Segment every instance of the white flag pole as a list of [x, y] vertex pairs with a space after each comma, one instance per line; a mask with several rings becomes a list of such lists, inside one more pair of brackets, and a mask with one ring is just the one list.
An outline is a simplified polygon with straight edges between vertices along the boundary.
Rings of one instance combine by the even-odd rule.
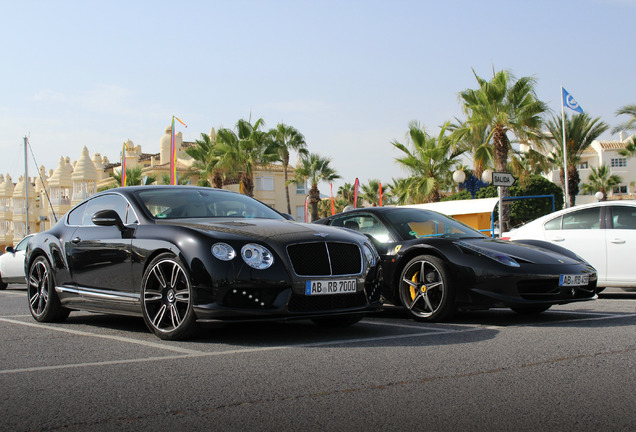
[[564, 94], [564, 90], [561, 86], [561, 92], [562, 122], [563, 144], [563, 156], [564, 162], [563, 160], [564, 170], [564, 181], [565, 203], [565, 208], [569, 208], [569, 202], [568, 179], [567, 154], [566, 138], [565, 125], [564, 102], [563, 96]]

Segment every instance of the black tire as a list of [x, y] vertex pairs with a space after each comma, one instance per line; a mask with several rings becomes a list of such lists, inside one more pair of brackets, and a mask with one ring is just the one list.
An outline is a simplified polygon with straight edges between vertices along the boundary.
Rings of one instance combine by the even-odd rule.
[[398, 286], [398, 292], [401, 303], [413, 318], [418, 321], [435, 322], [450, 318], [456, 312], [455, 297], [455, 290], [449, 278], [447, 267], [441, 259], [430, 255], [422, 255], [414, 258], [406, 264], [402, 271]]
[[0, 290], [5, 290], [7, 288], [8, 284], [8, 283], [3, 282], [0, 277]]
[[52, 269], [47, 259], [43, 256], [39, 256], [31, 263], [27, 277], [27, 293], [30, 313], [36, 321], [43, 322], [58, 322], [62, 321], [68, 317], [70, 310], [61, 306], [59, 298], [55, 290], [55, 281]]
[[172, 254], [166, 253], [158, 256], [148, 265], [143, 277], [141, 291], [143, 316], [147, 326], [155, 335], [164, 340], [182, 340], [192, 335], [197, 327], [195, 314], [192, 303], [192, 287], [190, 278], [184, 264]]
[[357, 315], [346, 315], [330, 316], [313, 318], [312, 321], [317, 325], [321, 327], [328, 328], [339, 328], [351, 326], [359, 322], [363, 317], [362, 313]]
[[537, 315], [549, 309], [552, 305], [546, 305], [540, 304], [538, 305], [532, 305], [518, 306], [510, 307], [510, 309], [517, 313], [524, 315]]

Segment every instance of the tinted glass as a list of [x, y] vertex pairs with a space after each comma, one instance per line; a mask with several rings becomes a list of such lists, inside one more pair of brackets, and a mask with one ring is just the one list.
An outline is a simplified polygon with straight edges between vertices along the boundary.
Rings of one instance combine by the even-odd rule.
[[388, 230], [375, 216], [368, 214], [351, 214], [347, 215], [346, 212], [344, 215], [333, 219], [330, 224], [333, 226], [342, 227], [352, 229], [372, 236], [380, 242], [385, 243], [391, 241], [391, 237]]
[[405, 208], [394, 210], [386, 213], [386, 217], [391, 225], [396, 229], [402, 240], [429, 237], [464, 238], [487, 237], [487, 236], [464, 224], [458, 221], [438, 213], [426, 210]]
[[613, 226], [614, 229], [636, 229], [636, 207], [624, 206], [611, 206]]
[[70, 213], [69, 213], [67, 221], [69, 225], [76, 226], [82, 225], [83, 217], [87, 206], [87, 202], [73, 209]]
[[17, 251], [21, 251], [26, 249], [30, 236], [22, 239], [15, 248], [14, 250]]
[[154, 218], [159, 219], [200, 218], [253, 218], [284, 219], [284, 217], [269, 207], [254, 199], [244, 195], [220, 191], [212, 189], [206, 189], [182, 187], [156, 189], [150, 188], [138, 191], [136, 195], [150, 215]]
[[546, 222], [544, 226], [545, 230], [559, 230], [561, 229], [562, 217], [558, 217]]
[[108, 209], [112, 209], [116, 211], [123, 222], [125, 223], [128, 204], [126, 200], [119, 195], [111, 194], [100, 196], [90, 200], [86, 204], [86, 209], [82, 221], [82, 225], [93, 225], [91, 218], [97, 211]]
[[578, 229], [600, 229], [600, 207], [596, 207], [594, 208], [589, 208], [576, 211], [563, 215], [563, 230]]

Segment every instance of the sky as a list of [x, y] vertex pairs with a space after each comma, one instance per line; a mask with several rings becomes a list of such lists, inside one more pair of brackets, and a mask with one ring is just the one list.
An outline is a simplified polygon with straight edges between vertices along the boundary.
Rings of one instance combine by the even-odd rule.
[[[331, 158], [333, 167], [341, 177], [334, 186], [377, 178], [384, 184], [409, 175], [394, 160], [402, 154], [390, 144], [394, 140], [404, 142], [409, 122], [417, 120], [435, 137], [444, 121], [464, 118], [457, 94], [477, 86], [474, 74], [489, 79], [494, 71], [507, 70], [517, 77], [534, 76], [538, 97], [548, 104], [554, 115], [561, 115], [561, 85], [574, 97], [586, 112], [614, 126], [628, 119], [614, 114], [620, 107], [636, 103], [636, 64], [634, 30], [636, 19], [636, 0], [438, 1], [373, 0], [149, 1], [64, 1], [2, 0], [0, 91], [0, 174], [10, 174], [15, 182], [24, 171], [24, 139], [27, 135], [37, 165], [55, 170], [61, 155], [77, 161], [84, 147], [118, 162], [123, 142], [130, 139], [146, 153], [159, 153], [159, 142], [174, 114], [188, 125], [180, 130], [185, 141], [193, 141], [212, 128], [233, 128], [239, 119], [263, 119], [268, 130], [282, 122], [298, 129], [305, 137], [309, 151]], [[36, 166], [29, 154], [29, 174], [34, 175]], [[602, 139], [618, 139], [608, 132]], [[328, 184], [319, 188], [327, 194]]]

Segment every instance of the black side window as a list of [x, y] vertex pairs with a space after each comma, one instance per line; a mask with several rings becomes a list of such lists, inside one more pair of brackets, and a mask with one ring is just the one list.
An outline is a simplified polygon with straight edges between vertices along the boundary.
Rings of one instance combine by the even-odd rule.
[[[128, 203], [123, 197], [113, 194], [108, 194], [97, 197], [91, 200], [86, 203], [86, 209], [84, 212], [81, 225], [88, 226], [93, 225], [92, 220], [91, 221], [93, 215], [100, 210], [111, 209], [115, 210], [126, 225], [127, 221], [127, 211]], [[133, 215], [132, 219], [134, 219]]]
[[68, 216], [67, 223], [72, 226], [77, 226], [82, 225], [82, 221], [88, 203], [84, 203], [71, 211]]

